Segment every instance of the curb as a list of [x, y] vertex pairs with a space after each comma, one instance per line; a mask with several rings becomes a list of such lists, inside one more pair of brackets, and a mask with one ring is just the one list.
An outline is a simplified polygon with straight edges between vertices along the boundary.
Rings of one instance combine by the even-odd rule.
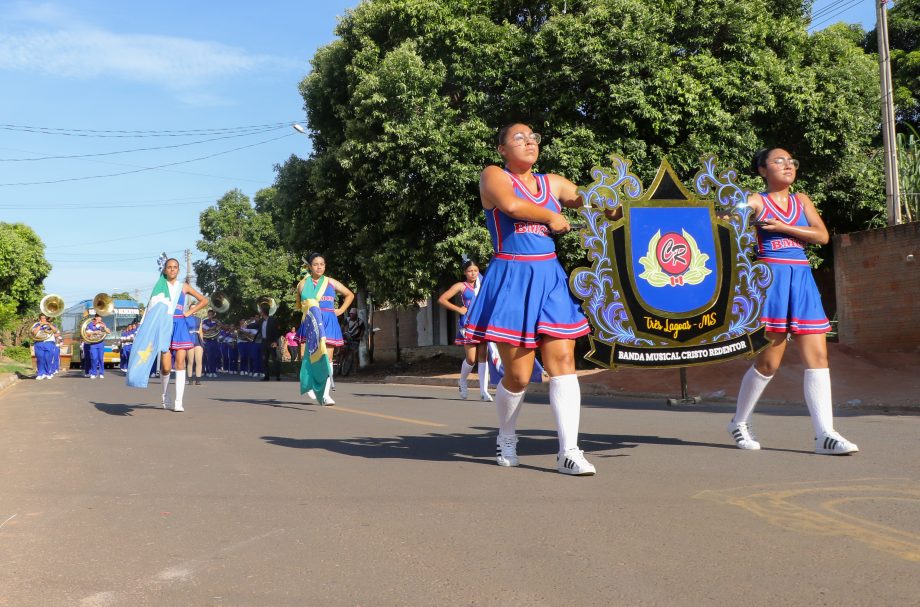
[[7, 388], [19, 381], [19, 377], [14, 373], [0, 375], [0, 394]]
[[[582, 395], [651, 399], [665, 401], [675, 398], [675, 394], [621, 391], [612, 389], [610, 387], [591, 383], [580, 383]], [[907, 412], [920, 413], [920, 402], [913, 404], [891, 404], [864, 402], [853, 404], [840, 402], [834, 404], [837, 412], [847, 411], [896, 412]], [[423, 385], [445, 387], [457, 387], [457, 379], [449, 377], [397, 376], [385, 376], [382, 382], [390, 384]], [[737, 399], [726, 396], [702, 395], [701, 405], [719, 405], [734, 406]], [[775, 406], [806, 407], [806, 402], [771, 399], [761, 399], [760, 404]], [[531, 383], [527, 389], [528, 393], [537, 394], [548, 394], [548, 382]], [[477, 379], [468, 379], [469, 389], [478, 389], [479, 383]], [[699, 405], [687, 405], [691, 407]]]

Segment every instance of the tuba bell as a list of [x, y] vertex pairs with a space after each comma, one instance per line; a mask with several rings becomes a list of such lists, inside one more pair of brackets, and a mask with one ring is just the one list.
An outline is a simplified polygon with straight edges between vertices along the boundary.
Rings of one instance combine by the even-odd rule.
[[47, 295], [40, 301], [40, 311], [49, 318], [59, 316], [63, 311], [65, 306], [65, 302], [60, 296], [51, 294], [52, 295]]
[[256, 311], [260, 313], [263, 306], [268, 306], [268, 315], [273, 316], [277, 310], [278, 306], [276, 301], [274, 298], [267, 296], [263, 296], [258, 298], [255, 305]]
[[83, 340], [87, 343], [94, 344], [102, 342], [105, 338], [105, 331], [89, 331], [88, 326], [93, 320], [93, 316], [87, 316], [82, 322], [80, 326], [80, 334]]
[[97, 294], [93, 299], [93, 306], [95, 313], [101, 316], [108, 316], [114, 313], [114, 301], [112, 297], [106, 293], [102, 292]]
[[209, 296], [209, 307], [218, 313], [224, 313], [228, 311], [230, 307], [230, 303], [227, 297], [222, 292], [215, 292]]

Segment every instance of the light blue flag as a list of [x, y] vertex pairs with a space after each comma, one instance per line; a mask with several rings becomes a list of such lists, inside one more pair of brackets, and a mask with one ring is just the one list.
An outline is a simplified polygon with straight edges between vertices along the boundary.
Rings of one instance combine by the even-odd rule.
[[155, 362], [159, 353], [168, 351], [172, 334], [173, 320], [170, 311], [170, 294], [166, 279], [161, 275], [153, 290], [143, 318], [135, 336], [126, 377], [126, 382], [129, 387], [147, 388], [151, 367]]

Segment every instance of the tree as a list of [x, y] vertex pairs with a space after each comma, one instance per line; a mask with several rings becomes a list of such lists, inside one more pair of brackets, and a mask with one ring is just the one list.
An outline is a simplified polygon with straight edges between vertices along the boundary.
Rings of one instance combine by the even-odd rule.
[[21, 223], [10, 224], [0, 222], [0, 330], [12, 330], [22, 322], [23, 316], [37, 311], [39, 303], [43, 296], [43, 282], [52, 269], [44, 254], [45, 245], [31, 227]]
[[[276, 222], [296, 222], [296, 235], [286, 232], [290, 244], [321, 243], [336, 251], [352, 276], [380, 298], [402, 306], [423, 299], [440, 286], [455, 281], [463, 254], [485, 258], [490, 248], [476, 189], [482, 166], [501, 161], [494, 149], [496, 128], [510, 121], [526, 121], [545, 136], [539, 169], [560, 173], [583, 185], [591, 181], [589, 170], [617, 152], [632, 160], [634, 170], [648, 182], [665, 155], [678, 172], [690, 178], [703, 154], [718, 154], [721, 163], [743, 168], [761, 145], [782, 145], [802, 160], [801, 182], [827, 217], [832, 232], [862, 229], [878, 220], [884, 208], [880, 162], [872, 147], [878, 124], [878, 86], [873, 59], [861, 49], [862, 29], [836, 26], [809, 36], [807, 30], [809, 2], [748, 0], [727, 3], [714, 0], [584, 0], [509, 2], [505, 0], [367, 0], [345, 15], [336, 29], [337, 39], [316, 53], [311, 72], [300, 85], [314, 147], [310, 159], [291, 159], [277, 171], [278, 208], [269, 211]], [[569, 266], [581, 254], [574, 235], [562, 240], [563, 261]]]
[[[206, 293], [222, 291], [231, 302], [228, 318], [247, 318], [256, 315], [255, 302], [260, 296], [270, 296], [279, 302], [279, 313], [284, 319], [293, 314], [294, 302], [292, 288], [296, 274], [296, 266], [293, 256], [283, 247], [269, 215], [257, 211], [243, 193], [235, 189], [228, 192], [200, 215], [200, 229], [202, 237], [196, 246], [207, 255], [205, 260], [193, 262], [199, 288]], [[257, 204], [267, 205], [275, 193], [270, 187], [256, 193]]]
[[[894, 99], [897, 120], [911, 124], [916, 128], [920, 128], [920, 0], [898, 0], [888, 12], [889, 41]], [[878, 52], [876, 29], [867, 34], [865, 41], [866, 49], [874, 54]]]

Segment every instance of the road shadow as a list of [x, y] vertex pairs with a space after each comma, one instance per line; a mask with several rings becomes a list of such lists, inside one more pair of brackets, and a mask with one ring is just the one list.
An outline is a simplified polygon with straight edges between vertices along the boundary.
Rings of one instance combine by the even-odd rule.
[[277, 399], [270, 398], [260, 399], [247, 399], [243, 398], [239, 399], [225, 398], [210, 398], [211, 401], [240, 404], [245, 404], [281, 408], [292, 409], [300, 411], [309, 412], [313, 408], [319, 407], [319, 405], [304, 401], [281, 401]]
[[354, 393], [353, 396], [358, 397], [367, 397], [383, 399], [386, 398], [395, 399], [416, 400], [452, 400], [450, 399], [445, 399], [441, 397], [406, 394], [390, 394], [368, 393]]
[[[464, 433], [413, 435], [390, 437], [357, 437], [346, 439], [302, 439], [290, 437], [262, 436], [262, 440], [276, 446], [299, 449], [317, 449], [348, 456], [372, 459], [398, 459], [449, 462], [454, 461], [494, 465], [496, 435], [494, 428], [475, 427], [476, 434]], [[641, 445], [659, 445], [688, 446], [735, 449], [734, 445], [693, 442], [670, 437], [631, 435], [612, 435], [581, 433], [579, 437], [579, 445], [587, 454], [601, 458], [626, 456], [626, 453], [603, 453], [635, 448]], [[555, 455], [559, 450], [555, 431], [527, 430], [518, 430], [518, 455]]]
[[137, 404], [105, 403], [90, 401], [96, 409], [106, 414], [116, 416], [132, 416], [134, 410], [142, 409], [151, 410], [164, 410], [161, 406], [146, 404]]

